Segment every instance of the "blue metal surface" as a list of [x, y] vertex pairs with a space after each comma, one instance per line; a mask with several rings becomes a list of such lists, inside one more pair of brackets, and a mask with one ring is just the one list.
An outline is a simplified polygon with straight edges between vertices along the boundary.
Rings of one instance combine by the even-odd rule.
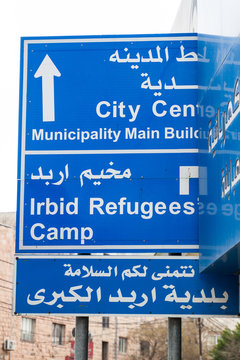
[[200, 77], [202, 81], [199, 92], [200, 106], [204, 109], [209, 108], [208, 117], [200, 115], [199, 120], [199, 125], [202, 130], [200, 142], [200, 155], [199, 160], [200, 166], [205, 168], [204, 174], [207, 190], [205, 196], [200, 196], [199, 217], [200, 260], [201, 270], [205, 270], [229, 273], [239, 271], [239, 248], [240, 228], [239, 224], [240, 218], [240, 206], [239, 197], [240, 193], [239, 180], [239, 156], [240, 152], [239, 137], [240, 104], [239, 99], [239, 85], [240, 73], [239, 69], [240, 59], [239, 55], [240, 43], [240, 38], [208, 37], [201, 36], [199, 42], [199, 46], [206, 49], [206, 56], [210, 63], [199, 63]]
[[[192, 250], [198, 248], [196, 213], [197, 191], [197, 178], [190, 179], [190, 191], [184, 195], [179, 192], [181, 166], [197, 166], [197, 144], [198, 132], [196, 119], [197, 81], [196, 71], [197, 59], [196, 36], [153, 35], [149, 36], [46, 38], [23, 38], [22, 43], [19, 149], [17, 237], [16, 252], [41, 251], [92, 252], [102, 250], [109, 252], [118, 250], [151, 251], [157, 250], [170, 251]], [[59, 236], [59, 226], [70, 229], [63, 236]], [[97, 210], [97, 203], [104, 203], [101, 209]], [[121, 199], [130, 205], [121, 205]], [[96, 205], [91, 211], [91, 202]], [[140, 208], [132, 214], [134, 207]], [[107, 213], [103, 210], [107, 203]]]
[[232, 316], [238, 314], [238, 276], [221, 276], [205, 274], [199, 274], [198, 267], [198, 260], [190, 258], [181, 259], [177, 258], [124, 258], [109, 257], [105, 258], [79, 257], [67, 257], [63, 258], [33, 258], [21, 257], [16, 259], [17, 267], [15, 312], [19, 314], [89, 314], [96, 315], [100, 314], [143, 315], [153, 314], [191, 316], [205, 315]]
[[[189, 154], [183, 155], [172, 154], [167, 156], [159, 154], [142, 154], [140, 158], [134, 154], [128, 155], [117, 155], [101, 155], [101, 161], [96, 165], [96, 158], [85, 154], [81, 162], [68, 161], [68, 156], [58, 156], [58, 163], [55, 165], [55, 156], [34, 156], [35, 163], [27, 163], [33, 158], [26, 156], [26, 172], [29, 168], [38, 177], [40, 165], [44, 175], [49, 173], [50, 168], [55, 175], [52, 179], [36, 180], [25, 180], [25, 197], [24, 216], [26, 225], [23, 230], [24, 245], [27, 250], [38, 250], [47, 249], [52, 251], [68, 249], [97, 251], [106, 248], [126, 250], [144, 249], [161, 249], [165, 246], [178, 246], [183, 248], [190, 249], [198, 244], [197, 223], [197, 203], [196, 196], [198, 189], [198, 179], [189, 179], [189, 195], [179, 195], [179, 176], [180, 166], [189, 166]], [[101, 174], [102, 166], [105, 174], [109, 168], [120, 170], [122, 175], [126, 169], [126, 162], [131, 174], [131, 178], [91, 179], [84, 171], [90, 168], [94, 174]], [[63, 173], [69, 172], [69, 178], [62, 181], [59, 171]], [[71, 233], [65, 232], [61, 235], [62, 228], [72, 229]], [[86, 232], [86, 240], [81, 236], [82, 232]], [[92, 235], [88, 231], [84, 229], [91, 229]], [[196, 162], [197, 153], [193, 159]], [[160, 168], [154, 164], [161, 164]], [[93, 185], [97, 181], [99, 185]], [[115, 164], [110, 166], [111, 161]]]

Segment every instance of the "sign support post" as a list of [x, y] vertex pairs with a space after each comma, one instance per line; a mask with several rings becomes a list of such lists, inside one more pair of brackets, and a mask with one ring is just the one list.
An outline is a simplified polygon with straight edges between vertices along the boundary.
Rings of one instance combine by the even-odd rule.
[[[173, 318], [169, 317], [168, 320], [168, 360], [181, 360], [181, 351], [182, 339], [181, 335], [182, 319], [180, 318]], [[170, 253], [169, 256], [181, 256], [181, 254], [175, 253]]]
[[75, 360], [87, 360], [88, 358], [88, 334], [89, 318], [87, 317], [76, 317], [76, 325], [75, 344]]
[[168, 360], [181, 360], [181, 322], [182, 318], [168, 318]]
[[198, 322], [199, 334], [199, 360], [202, 360], [202, 328], [203, 324], [201, 318], [198, 318]]

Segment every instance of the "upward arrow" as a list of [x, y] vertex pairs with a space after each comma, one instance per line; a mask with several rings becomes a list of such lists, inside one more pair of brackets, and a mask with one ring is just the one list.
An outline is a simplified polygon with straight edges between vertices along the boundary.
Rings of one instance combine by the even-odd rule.
[[42, 101], [43, 117], [43, 121], [46, 122], [51, 122], [55, 121], [55, 116], [54, 93], [54, 76], [60, 77], [62, 75], [61, 74], [57, 68], [48, 55], [46, 55], [39, 67], [34, 76], [36, 78], [42, 77]]

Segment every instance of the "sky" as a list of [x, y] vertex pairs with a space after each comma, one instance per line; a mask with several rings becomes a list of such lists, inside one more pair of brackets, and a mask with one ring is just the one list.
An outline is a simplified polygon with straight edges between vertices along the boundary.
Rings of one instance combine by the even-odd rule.
[[19, 89], [20, 47], [20, 36], [27, 36], [107, 35], [130, 34], [158, 34], [170, 32], [181, 0], [150, 0], [146, 1], [132, 0], [40, 0], [10, 0], [0, 2], [0, 38], [1, 42], [0, 61], [0, 180], [0, 212], [16, 212], [17, 194], [18, 123]]

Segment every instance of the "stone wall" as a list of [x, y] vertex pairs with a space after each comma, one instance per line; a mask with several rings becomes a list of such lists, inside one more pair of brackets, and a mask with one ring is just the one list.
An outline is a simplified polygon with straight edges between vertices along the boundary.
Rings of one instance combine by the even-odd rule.
[[[0, 301], [0, 360], [17, 360], [24, 359], [28, 360], [43, 359], [60, 359], [64, 360], [70, 351], [70, 344], [72, 337], [72, 330], [75, 325], [75, 320], [73, 317], [31, 316], [35, 321], [34, 342], [21, 341], [21, 316], [12, 315], [13, 293], [14, 267], [15, 226], [15, 214], [0, 214]], [[64, 345], [52, 345], [52, 329], [53, 323], [57, 323], [65, 325], [65, 336]], [[3, 344], [6, 339], [10, 339], [16, 341], [16, 349], [12, 351], [7, 351], [3, 349]]]

